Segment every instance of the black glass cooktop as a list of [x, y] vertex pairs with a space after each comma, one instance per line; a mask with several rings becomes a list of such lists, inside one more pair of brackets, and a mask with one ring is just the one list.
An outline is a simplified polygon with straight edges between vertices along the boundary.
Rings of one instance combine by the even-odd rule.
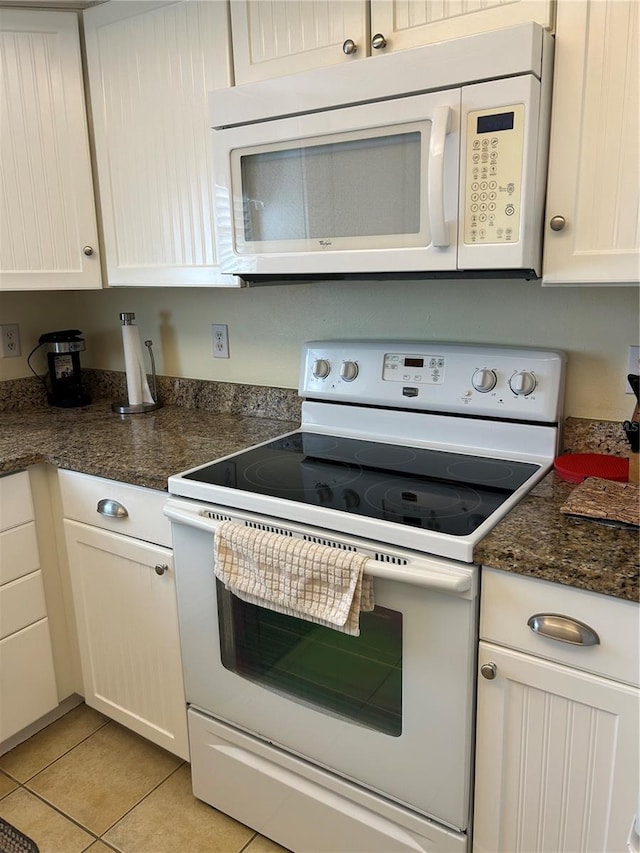
[[337, 510], [459, 536], [473, 532], [518, 488], [539, 470], [539, 465], [301, 432], [274, 441], [184, 475], [187, 479]]

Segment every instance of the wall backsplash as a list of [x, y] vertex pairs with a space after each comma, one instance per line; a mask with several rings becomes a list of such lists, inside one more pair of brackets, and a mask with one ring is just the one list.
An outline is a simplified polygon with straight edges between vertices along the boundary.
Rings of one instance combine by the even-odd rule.
[[[78, 327], [86, 339], [86, 351], [81, 354], [82, 367], [122, 371], [124, 366], [119, 318], [121, 311], [134, 311], [142, 339], [152, 338], [159, 375], [286, 388], [297, 388], [300, 346], [309, 339], [366, 338], [489, 343], [562, 349], [568, 357], [565, 415], [615, 421], [630, 417], [634, 399], [624, 392], [628, 345], [639, 344], [639, 311], [638, 288], [542, 288], [539, 282], [467, 280], [436, 281], [332, 282], [240, 289], [116, 288], [90, 292], [3, 293], [0, 305], [2, 322], [20, 323], [22, 357], [0, 360], [0, 380], [31, 376], [25, 360], [43, 331]], [[229, 330], [230, 360], [212, 359], [211, 323], [227, 323]], [[42, 374], [47, 367], [41, 351], [33, 356], [32, 365]]]

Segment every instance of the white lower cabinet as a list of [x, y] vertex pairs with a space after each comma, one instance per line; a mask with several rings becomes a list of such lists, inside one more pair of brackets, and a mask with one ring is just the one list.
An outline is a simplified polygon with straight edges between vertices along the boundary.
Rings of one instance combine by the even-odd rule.
[[[161, 513], [164, 496], [158, 492], [65, 471], [60, 473], [62, 497], [65, 515], [64, 525], [80, 651], [84, 696], [87, 704], [181, 758], [189, 758], [185, 699], [183, 682], [172, 552], [166, 545], [167, 525]], [[112, 531], [120, 522], [127, 533], [134, 533], [141, 538]], [[161, 544], [146, 540], [155, 538], [165, 542]]]
[[36, 532], [29, 477], [27, 471], [0, 478], [0, 744], [7, 740], [58, 706], [58, 694]]
[[[623, 853], [633, 832], [638, 804], [640, 691], [635, 683], [625, 683], [599, 674], [599, 661], [623, 646], [637, 658], [637, 604], [503, 573], [483, 572], [483, 593], [488, 603], [482, 606], [478, 690], [474, 836], [473, 853]], [[598, 637], [593, 646], [576, 646], [533, 633], [526, 621], [537, 612], [580, 621], [591, 607], [602, 615], [588, 622]], [[624, 670], [630, 682], [637, 682], [637, 664]], [[583, 655], [584, 667], [575, 668], [576, 655]], [[565, 648], [572, 665], [561, 660]], [[536, 655], [527, 647], [537, 642]], [[506, 647], [525, 645], [526, 651]]]

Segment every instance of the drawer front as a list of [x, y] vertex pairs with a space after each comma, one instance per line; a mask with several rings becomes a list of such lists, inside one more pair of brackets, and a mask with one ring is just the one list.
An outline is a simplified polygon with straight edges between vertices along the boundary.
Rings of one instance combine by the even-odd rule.
[[[107, 530], [171, 548], [171, 535], [170, 522], [163, 514], [162, 510], [167, 497], [166, 493], [61, 469], [59, 476], [63, 507], [65, 517]], [[126, 513], [118, 517], [117, 511]]]
[[28, 472], [24, 471], [0, 478], [0, 530], [6, 530], [33, 520], [34, 516]]
[[47, 616], [41, 572], [37, 571], [30, 575], [26, 576], [0, 587], [0, 639], [3, 639], [37, 621]]
[[[640, 684], [640, 607], [637, 603], [489, 568], [482, 568], [482, 585], [480, 632], [481, 639], [523, 651], [612, 679], [636, 685]], [[574, 645], [534, 632], [528, 623], [531, 617], [549, 614], [580, 622], [597, 635], [598, 642], [592, 645]], [[542, 631], [547, 630], [544, 622], [551, 622], [550, 630], [554, 632], [554, 624], [563, 626], [563, 620], [538, 618], [537, 622]]]
[[49, 630], [48, 619], [42, 620], [0, 641], [0, 694], [2, 698], [2, 712], [0, 716], [0, 743], [23, 729], [59, 705]]
[[40, 568], [38, 545], [34, 521], [0, 533], [0, 585], [4, 584], [31, 573]]

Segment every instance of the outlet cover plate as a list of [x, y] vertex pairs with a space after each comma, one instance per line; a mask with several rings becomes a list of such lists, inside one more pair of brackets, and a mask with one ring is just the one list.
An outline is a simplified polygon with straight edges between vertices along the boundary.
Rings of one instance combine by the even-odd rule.
[[0, 357], [4, 358], [9, 357], [17, 357], [21, 355], [19, 328], [19, 324], [2, 324], [0, 327]]
[[228, 326], [225, 324], [212, 324], [213, 350], [213, 357], [228, 359], [229, 353]]

